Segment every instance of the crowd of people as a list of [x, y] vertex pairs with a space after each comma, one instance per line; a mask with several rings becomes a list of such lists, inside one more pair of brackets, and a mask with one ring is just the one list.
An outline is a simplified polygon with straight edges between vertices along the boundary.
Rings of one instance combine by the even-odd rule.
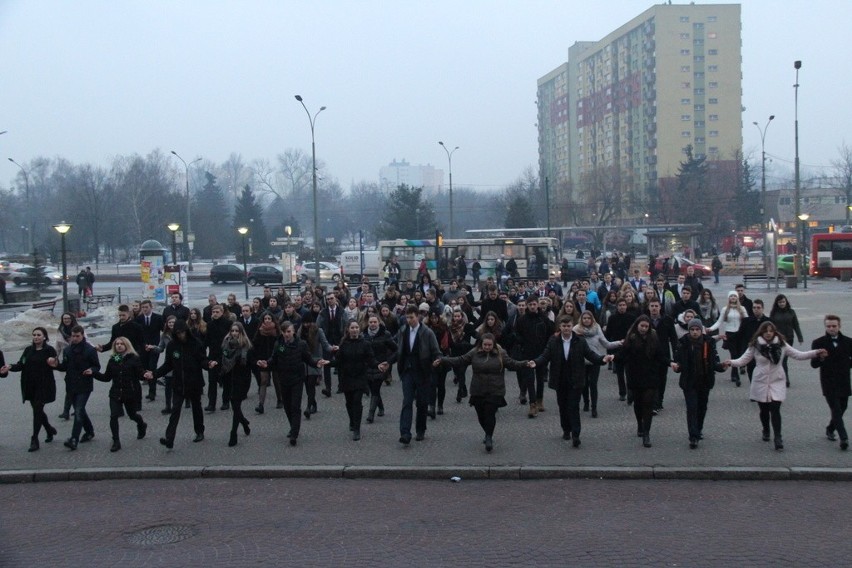
[[[119, 419], [125, 415], [135, 423], [137, 439], [145, 438], [148, 426], [141, 415], [143, 394], [153, 404], [161, 393], [168, 425], [159, 443], [173, 449], [182, 410], [191, 407], [195, 443], [205, 440], [205, 413], [231, 410], [230, 447], [252, 432], [242, 404], [253, 397], [255, 415], [264, 415], [271, 383], [276, 408], [285, 410], [288, 444], [297, 445], [303, 423], [319, 411], [320, 395], [344, 394], [350, 439], [361, 440], [362, 426], [386, 415], [382, 389], [392, 383], [394, 365], [403, 393], [399, 416], [399, 444], [425, 439], [429, 421], [443, 414], [451, 374], [457, 404], [468, 399], [483, 431], [485, 450], [492, 451], [499, 409], [507, 406], [506, 370], [516, 372], [519, 403], [531, 420], [546, 412], [547, 391], [553, 391], [563, 438], [580, 448], [584, 412], [597, 419], [601, 368], [605, 365], [615, 373], [619, 400], [633, 406], [637, 435], [645, 447], [651, 447], [652, 421], [663, 410], [669, 372], [676, 373], [686, 406], [686, 438], [691, 449], [698, 448], [716, 375], [727, 371], [735, 388], [748, 376], [750, 399], [758, 404], [763, 440], [774, 439], [774, 449], [783, 450], [781, 406], [791, 381], [786, 359], [808, 360], [817, 368], [831, 417], [824, 434], [847, 450], [848, 438], [843, 419], [851, 389], [852, 340], [841, 333], [841, 317], [829, 314], [824, 317], [825, 334], [804, 351], [792, 347], [803, 339], [796, 313], [787, 297], [779, 293], [768, 310], [761, 299], [749, 299], [740, 283], [719, 302], [691, 270], [670, 282], [663, 274], [649, 280], [618, 258], [619, 268], [567, 283], [552, 273], [547, 279], [486, 278], [475, 291], [463, 276], [444, 284], [423, 273], [418, 280], [388, 283], [381, 291], [365, 279], [355, 290], [340, 282], [330, 289], [308, 283], [298, 292], [265, 288], [262, 295], [241, 306], [232, 293], [222, 303], [212, 294], [203, 309], [187, 308], [177, 292], [159, 314], [149, 299], [120, 306], [108, 342], [92, 345], [72, 313], [64, 313], [56, 331], [35, 327], [30, 344], [15, 364], [6, 364], [0, 352], [0, 376], [20, 372], [22, 399], [31, 404], [33, 425], [29, 451], [38, 451], [42, 428], [49, 443], [58, 434], [44, 408], [57, 398], [54, 372], [65, 373], [65, 396], [61, 419], [74, 421], [65, 446], [72, 450], [95, 437], [95, 429], [85, 410], [96, 380], [109, 383], [111, 451], [121, 450]], [[97, 353], [110, 352], [104, 369]]]

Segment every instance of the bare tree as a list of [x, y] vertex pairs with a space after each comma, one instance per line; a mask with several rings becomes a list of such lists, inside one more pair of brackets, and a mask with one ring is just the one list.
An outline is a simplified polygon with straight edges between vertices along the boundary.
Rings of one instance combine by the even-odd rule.
[[845, 193], [845, 224], [850, 225], [850, 206], [852, 206], [852, 149], [844, 142], [838, 149], [839, 157], [831, 162], [835, 170], [836, 175]]

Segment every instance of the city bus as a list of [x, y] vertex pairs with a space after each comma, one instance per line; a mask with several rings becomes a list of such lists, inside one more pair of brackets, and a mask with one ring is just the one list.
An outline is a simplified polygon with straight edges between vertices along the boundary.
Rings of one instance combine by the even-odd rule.
[[841, 271], [852, 271], [852, 232], [814, 234], [811, 238], [811, 248], [810, 275], [816, 277], [841, 277]]
[[497, 261], [502, 256], [505, 264], [512, 257], [518, 265], [518, 278], [530, 278], [547, 279], [550, 274], [558, 275], [560, 263], [557, 238], [543, 237], [495, 237], [491, 238], [457, 239], [443, 239], [441, 245], [437, 247], [434, 239], [413, 240], [409, 239], [385, 240], [378, 243], [379, 256], [382, 264], [395, 257], [400, 266], [400, 280], [410, 279], [417, 281], [420, 262], [425, 258], [430, 276], [442, 280], [448, 280], [457, 276], [456, 259], [460, 256], [464, 257], [467, 268], [467, 278], [472, 279], [471, 266], [476, 259], [481, 265], [480, 280], [484, 281], [488, 276], [494, 276]]

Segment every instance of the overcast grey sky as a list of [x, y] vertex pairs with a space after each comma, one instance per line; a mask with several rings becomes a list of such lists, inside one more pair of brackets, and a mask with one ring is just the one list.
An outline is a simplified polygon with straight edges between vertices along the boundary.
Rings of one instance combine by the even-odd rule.
[[[311, 111], [327, 106], [316, 122], [317, 153], [345, 189], [351, 181], [378, 181], [378, 169], [395, 158], [447, 169], [446, 155], [436, 141], [460, 147], [453, 157], [454, 186], [499, 187], [512, 182], [528, 164], [537, 168], [536, 80], [566, 60], [568, 47], [577, 40], [597, 40], [653, 5], [638, 0], [542, 1], [437, 0], [428, 2], [315, 0], [311, 1], [93, 1], [0, 0], [0, 132], [0, 187], [8, 187], [18, 170], [5, 156], [23, 163], [37, 156], [61, 156], [72, 161], [108, 165], [114, 155], [175, 150], [186, 158], [203, 157], [220, 163], [235, 151], [245, 159], [270, 158], [292, 146], [311, 152], [308, 118], [292, 95], [301, 94]], [[759, 152], [759, 133], [752, 123], [776, 114], [765, 143], [776, 164], [790, 170], [794, 152], [794, 59], [803, 60], [799, 93], [800, 154], [803, 165], [828, 165], [848, 135], [852, 119], [848, 24], [852, 19], [852, 1], [746, 0], [742, 1], [744, 152]]]

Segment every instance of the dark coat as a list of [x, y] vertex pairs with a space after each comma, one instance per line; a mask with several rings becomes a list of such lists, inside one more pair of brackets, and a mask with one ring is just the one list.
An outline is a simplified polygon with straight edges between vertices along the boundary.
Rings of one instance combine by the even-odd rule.
[[[124, 403], [131, 403], [138, 404], [142, 395], [141, 383], [144, 379], [143, 375], [146, 371], [140, 358], [132, 353], [124, 356], [114, 355], [110, 356], [105, 372], [98, 372], [93, 375], [99, 381], [112, 383], [109, 392], [109, 398]], [[137, 405], [137, 410], [141, 409]]]
[[418, 328], [414, 344], [414, 351], [409, 353], [409, 340], [410, 328], [407, 324], [402, 326], [397, 335], [397, 355], [398, 367], [400, 375], [404, 373], [409, 363], [408, 359], [412, 356], [411, 367], [416, 371], [419, 381], [426, 382], [431, 380], [432, 362], [442, 356], [435, 334], [426, 325], [421, 323]]
[[[685, 390], [712, 389], [715, 383], [715, 371], [724, 372], [724, 367], [720, 362], [716, 346], [716, 340], [703, 334], [698, 344], [693, 343], [689, 335], [685, 335], [679, 341], [676, 358], [679, 367], [678, 371], [680, 374], [679, 387]], [[701, 363], [704, 368], [702, 374], [695, 366], [695, 348], [700, 349]]]
[[268, 361], [268, 368], [286, 385], [291, 385], [305, 380], [306, 373], [305, 366], [317, 367], [318, 360], [311, 357], [307, 343], [303, 340], [295, 338], [290, 343], [286, 342], [282, 334], [275, 343], [270, 357]]
[[616, 311], [607, 318], [605, 336], [610, 341], [617, 341], [625, 338], [631, 326], [638, 316], [630, 311], [621, 314]]
[[850, 367], [852, 367], [852, 339], [838, 332], [838, 346], [835, 348], [828, 333], [812, 342], [812, 349], [827, 349], [828, 357], [823, 360], [818, 357], [811, 360], [811, 367], [820, 369], [820, 379], [822, 392], [825, 397], [840, 398], [852, 396], [852, 389], [850, 389]]
[[210, 359], [218, 360], [222, 354], [222, 344], [225, 338], [228, 334], [231, 326], [231, 321], [227, 316], [223, 315], [217, 319], [212, 319], [207, 325], [207, 333], [205, 339], [205, 343], [208, 348], [208, 355]]
[[157, 346], [159, 343], [161, 333], [164, 327], [164, 321], [161, 315], [152, 312], [150, 316], [150, 325], [145, 325], [145, 317], [143, 313], [136, 317], [135, 321], [142, 329], [142, 335], [145, 345], [152, 345]]
[[[653, 353], [648, 354], [643, 346], [639, 346], [626, 341], [622, 344], [622, 348], [616, 354], [616, 359], [624, 363], [627, 383], [628, 388], [632, 390], [657, 389], [660, 385], [660, 371], [663, 366], [668, 366], [671, 362], [671, 357], [667, 354], [668, 348], [657, 338], [657, 347]], [[651, 328], [647, 333], [657, 335]]]
[[339, 304], [335, 309], [335, 315], [333, 319], [330, 316], [330, 312], [328, 307], [322, 309], [317, 318], [317, 326], [322, 329], [329, 343], [336, 345], [340, 343], [345, 335], [346, 324], [343, 307]]
[[652, 327], [656, 332], [659, 340], [664, 344], [666, 351], [673, 359], [677, 352], [679, 346], [673, 318], [666, 316], [662, 316], [655, 326], [652, 319]]
[[[397, 345], [392, 335], [385, 329], [384, 325], [380, 324], [379, 330], [374, 336], [370, 336], [366, 330], [362, 333], [362, 337], [371, 345], [374, 357], [379, 363], [384, 362], [392, 363], [396, 361], [397, 351]], [[386, 374], [374, 367], [372, 367], [367, 370], [369, 380], [384, 380]]]
[[[66, 373], [65, 378], [67, 393], [72, 395], [93, 392], [94, 373], [100, 371], [100, 364], [97, 352], [94, 347], [82, 340], [80, 343], [68, 345], [63, 351], [63, 361], [58, 365], [57, 369]], [[83, 375], [83, 371], [91, 368], [93, 375]]]
[[[251, 385], [252, 373], [256, 360], [253, 355], [253, 351], [250, 350], [245, 360], [238, 356], [233, 367], [224, 376], [230, 377], [232, 386], [231, 397], [231, 401], [242, 401], [246, 399]], [[223, 350], [223, 356], [228, 355], [227, 350]]]
[[54, 369], [47, 364], [48, 359], [57, 357], [56, 350], [51, 346], [45, 344], [42, 349], [37, 350], [31, 345], [26, 348], [17, 363], [11, 365], [10, 370], [14, 372], [20, 372], [21, 389], [23, 402], [30, 401], [37, 403], [50, 403], [56, 399], [56, 386], [53, 373]]
[[144, 352], [144, 347], [146, 343], [142, 326], [132, 319], [124, 323], [118, 322], [112, 326], [110, 340], [102, 346], [102, 351], [108, 351], [112, 349], [113, 343], [118, 337], [124, 337], [129, 340], [134, 349], [138, 353]]
[[330, 366], [338, 368], [340, 389], [345, 392], [368, 392], [368, 370], [377, 368], [379, 363], [376, 359], [370, 342], [359, 336], [356, 340], [348, 338], [341, 342], [334, 359], [330, 362]]
[[787, 343], [792, 346], [796, 336], [801, 344], [803, 337], [795, 309], [789, 308], [785, 310], [775, 310], [770, 316], [771, 320], [775, 325], [779, 333], [783, 335]]
[[580, 389], [586, 387], [586, 373], [585, 364], [586, 360], [599, 365], [603, 365], [603, 357], [595, 353], [591, 349], [584, 338], [573, 333], [570, 340], [569, 355], [567, 361], [564, 356], [562, 334], [550, 337], [544, 350], [535, 360], [536, 366], [549, 364], [549, 372], [548, 385], [551, 389], [558, 390], [563, 377], [563, 367], [568, 366], [568, 373], [567, 377], [570, 382], [569, 388]]
[[187, 335], [185, 343], [175, 339], [169, 342], [166, 348], [164, 362], [154, 373], [155, 378], [164, 376], [172, 372], [172, 386], [175, 392], [188, 398], [198, 396], [203, 393], [205, 383], [202, 371], [208, 368], [209, 361], [206, 356], [204, 346], [193, 336]]
[[174, 315], [176, 319], [181, 320], [188, 321], [190, 316], [190, 309], [182, 304], [176, 308], [172, 303], [164, 308], [162, 315], [164, 321], [167, 320], [170, 315]]
[[249, 338], [253, 338], [257, 332], [260, 324], [260, 319], [256, 315], [252, 315], [248, 323], [238, 314], [237, 320], [244, 328], [246, 334]]
[[475, 347], [462, 356], [456, 357], [442, 357], [442, 363], [451, 366], [470, 365], [472, 369], [472, 377], [469, 391], [471, 399], [490, 397], [505, 397], [506, 392], [505, 381], [505, 368], [516, 371], [525, 367], [525, 363], [513, 359], [502, 349], [498, 352], [496, 348], [490, 352], [486, 352], [479, 347]]
[[526, 313], [517, 320], [515, 327], [515, 339], [520, 345], [520, 357], [528, 359], [534, 358], [542, 353], [550, 337], [553, 336], [555, 329], [554, 323], [547, 317], [537, 312], [536, 314]]

